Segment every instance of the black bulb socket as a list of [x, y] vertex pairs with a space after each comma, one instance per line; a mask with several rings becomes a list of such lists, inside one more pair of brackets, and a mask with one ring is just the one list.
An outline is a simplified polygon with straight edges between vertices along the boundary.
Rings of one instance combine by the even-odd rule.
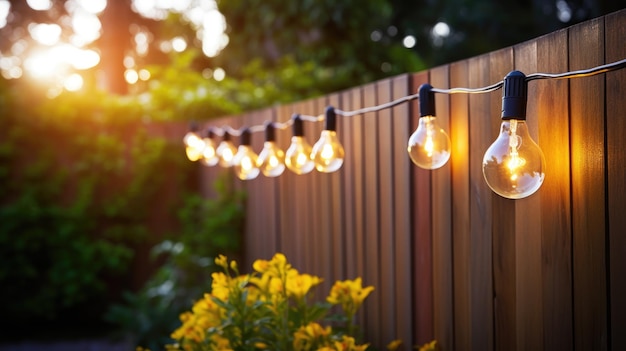
[[222, 137], [223, 141], [230, 141], [230, 135], [225, 129]]
[[515, 119], [522, 120], [526, 120], [527, 96], [527, 88], [528, 84], [526, 80], [526, 76], [520, 71], [512, 71], [505, 76], [503, 86], [502, 109], [501, 119], [506, 120]]
[[251, 133], [249, 129], [247, 128], [246, 128], [242, 131], [241, 136], [241, 145], [248, 146], [252, 145], [251, 144]]
[[330, 106], [328, 106], [325, 110], [325, 130], [332, 131], [336, 131], [336, 115], [334, 107]]
[[429, 84], [421, 84], [418, 91], [419, 97], [419, 105], [420, 117], [429, 116], [436, 116], [435, 109], [435, 95], [433, 91], [432, 92], [433, 87]]
[[269, 142], [273, 142], [276, 140], [275, 137], [275, 127], [273, 122], [269, 121], [270, 122], [266, 122], [265, 127], [265, 140]]
[[189, 124], [189, 130], [194, 133], [199, 131], [200, 128], [198, 123], [195, 121], [191, 121]]
[[293, 136], [297, 136], [300, 137], [304, 136], [303, 122], [299, 114], [294, 114], [293, 116], [292, 114], [293, 126]]

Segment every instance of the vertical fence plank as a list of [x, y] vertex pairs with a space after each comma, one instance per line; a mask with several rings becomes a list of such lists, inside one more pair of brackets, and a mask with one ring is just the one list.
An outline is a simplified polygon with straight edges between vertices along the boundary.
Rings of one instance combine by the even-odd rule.
[[[574, 311], [575, 348], [592, 350], [607, 349], [607, 322], [605, 232], [606, 226], [605, 219], [604, 118], [603, 114], [604, 94], [604, 76], [574, 79], [570, 80], [571, 128], [571, 143], [573, 239]], [[571, 70], [584, 69], [604, 63], [604, 46], [603, 19], [597, 19], [571, 28], [569, 39], [569, 58]]]
[[[342, 255], [342, 261], [338, 261], [345, 265], [345, 275], [340, 279], [353, 279], [357, 277], [356, 240], [356, 224], [357, 216], [355, 199], [356, 195], [355, 185], [357, 176], [355, 172], [357, 165], [355, 161], [355, 153], [354, 136], [355, 132], [354, 121], [355, 117], [338, 117], [339, 134], [343, 143], [345, 154], [343, 169], [340, 173], [342, 188], [341, 190], [343, 202], [343, 218], [344, 228], [342, 236], [344, 241], [344, 249]], [[352, 110], [353, 106], [352, 101], [354, 91], [360, 90], [357, 88], [342, 92], [341, 99], [342, 104], [338, 108], [344, 110]]]
[[[370, 285], [374, 283], [367, 280], [366, 271], [366, 241], [365, 230], [367, 214], [365, 204], [365, 165], [369, 162], [369, 158], [366, 158], [364, 142], [369, 139], [364, 136], [364, 115], [358, 115], [351, 118], [352, 123], [354, 170], [353, 169], [354, 202], [355, 220], [354, 224], [355, 242], [356, 276], [363, 278], [363, 285]], [[353, 110], [361, 109], [364, 105], [364, 88], [356, 88], [351, 91], [351, 101]], [[365, 330], [366, 326], [365, 322], [366, 318], [370, 318], [364, 308], [358, 313], [357, 320], [359, 325]], [[373, 296], [367, 299], [373, 299]]]
[[[493, 121], [491, 116], [490, 97], [486, 94], [475, 94], [470, 96], [469, 104], [470, 108], [470, 128], [472, 132], [470, 139], [470, 161], [469, 165], [470, 187], [470, 290], [471, 318], [471, 350], [493, 350], [493, 307], [492, 294], [493, 290], [492, 271], [492, 198], [493, 194], [484, 181], [482, 173], [482, 159], [484, 153], [496, 136], [493, 130]], [[469, 87], [476, 87], [486, 86], [492, 83], [489, 78], [489, 55], [484, 55], [469, 60]]]
[[[413, 288], [415, 292], [414, 319], [414, 333], [417, 343], [422, 344], [430, 341], [433, 337], [433, 329], [432, 262], [431, 181], [431, 172], [413, 165], [411, 166], [412, 222], [413, 247], [414, 257], [413, 267], [414, 272], [413, 283]], [[411, 92], [417, 92], [420, 85], [428, 82], [428, 74], [424, 72], [412, 76], [411, 87]], [[418, 101], [414, 100], [411, 104], [411, 127], [409, 133], [413, 133], [418, 126], [419, 114]]]
[[[537, 105], [537, 117], [539, 124], [539, 145], [544, 152], [547, 167], [545, 180], [541, 188], [541, 208], [542, 248], [542, 277], [544, 346], [544, 350], [573, 350], [571, 243], [570, 170], [569, 145], [569, 125], [568, 82], [564, 80], [546, 80], [529, 84], [536, 86], [536, 93], [529, 97], [529, 102]], [[540, 38], [537, 42], [537, 70], [541, 72], [568, 72], [568, 62], [562, 58], [567, 56], [567, 31], [563, 30]]]
[[[304, 244], [301, 240], [300, 234], [297, 230], [296, 225], [296, 206], [292, 206], [302, 194], [302, 190], [299, 190], [296, 186], [296, 175], [287, 168], [279, 178], [279, 183], [280, 223], [280, 251], [289, 259], [293, 259], [298, 256], [298, 248]], [[292, 128], [291, 127], [276, 131], [277, 143], [282, 149], [286, 151], [290, 144], [293, 133]], [[277, 118], [282, 124], [291, 118], [293, 111], [293, 105], [282, 106], [278, 109]]]
[[[259, 227], [263, 227], [263, 223], [266, 207], [259, 206], [262, 196], [261, 189], [253, 183], [261, 181], [263, 176], [260, 174], [255, 180], [248, 180], [244, 181], [237, 179], [234, 181], [241, 182], [246, 193], [246, 197], [245, 234], [243, 240], [243, 244], [245, 252], [245, 256], [252, 259], [255, 257], [262, 257], [264, 242], [259, 239], [262, 232]], [[241, 118], [246, 126], [254, 125], [260, 114], [259, 110], [247, 114]], [[257, 154], [259, 151], [258, 144], [259, 135], [256, 133], [251, 135], [251, 146]]]
[[[470, 275], [469, 269], [470, 263], [470, 218], [469, 155], [469, 97], [465, 94], [455, 94], [450, 97], [450, 132], [451, 144], [452, 200], [453, 282], [454, 290], [453, 298], [454, 314], [453, 322], [454, 339], [452, 344], [442, 345], [445, 350], [456, 350], [461, 351], [470, 350], [471, 338]], [[468, 61], [461, 61], [450, 65], [450, 87], [469, 87], [469, 72]]]
[[[516, 350], [517, 317], [516, 296], [516, 242], [515, 223], [516, 201], [504, 198], [492, 192], [492, 238], [494, 306], [494, 334], [495, 350]], [[490, 65], [489, 70], [489, 84], [502, 80], [513, 68], [513, 48], [506, 48], [489, 54]], [[490, 135], [487, 141], [487, 147], [497, 138], [500, 132], [501, 121], [501, 105], [502, 90], [489, 94], [489, 127]], [[475, 161], [482, 163], [482, 159]], [[486, 184], [483, 177], [482, 182]], [[486, 151], [485, 147], [482, 152]]]
[[[394, 139], [391, 109], [383, 109], [377, 114], [378, 150], [378, 182], [377, 186], [379, 203], [379, 244], [378, 251], [380, 256], [379, 277], [379, 285], [385, 289], [379, 289], [380, 302], [381, 334], [383, 343], [389, 342], [397, 338], [395, 320], [395, 268], [393, 263], [394, 257], [395, 230], [393, 220], [394, 214], [394, 196], [395, 190], [393, 182], [394, 163], [392, 142]], [[376, 86], [377, 104], [391, 101], [391, 79], [386, 79], [378, 82]]]
[[[515, 217], [516, 226], [515, 231], [516, 284], [517, 350], [543, 350], [543, 326], [542, 289], [542, 236], [541, 219], [544, 214], [541, 213], [541, 200], [543, 196], [541, 189], [534, 195], [516, 202]], [[528, 73], [537, 72], [537, 41], [531, 41], [515, 47], [515, 69]], [[532, 139], [539, 142], [538, 136], [539, 122], [537, 99], [537, 84], [529, 84], [528, 89], [527, 118], [526, 122]]]
[[[624, 200], [626, 196], [626, 157], [626, 143], [623, 138], [626, 130], [626, 104], [624, 98], [626, 94], [626, 70], [607, 73], [606, 78], [606, 101], [607, 161], [608, 183], [607, 191], [608, 199], [607, 203], [609, 226], [609, 246], [610, 296], [611, 350], [626, 350], [626, 301], [624, 297], [626, 293], [626, 240], [626, 216], [624, 216]], [[606, 63], [626, 58], [626, 10], [605, 18], [606, 41]]]
[[[433, 236], [432, 240], [433, 260], [433, 310], [434, 338], [439, 341], [444, 349], [451, 349], [453, 334], [453, 316], [452, 253], [452, 221], [451, 166], [452, 162], [448, 161], [448, 163], [439, 169], [432, 172], [432, 178]], [[435, 99], [437, 120], [442, 128], [450, 135], [450, 95], [437, 94]], [[437, 88], [449, 88], [449, 66], [445, 65], [431, 70], [430, 75], [430, 84]]]
[[[393, 143], [393, 150], [394, 166], [393, 171], [394, 181], [394, 200], [395, 246], [394, 250], [395, 256], [395, 263], [396, 281], [394, 282], [396, 291], [396, 307], [395, 305], [397, 337], [403, 340], [406, 349], [415, 343], [412, 331], [412, 314], [406, 311], [413, 311], [414, 302], [412, 298], [413, 294], [411, 284], [407, 284], [411, 279], [412, 275], [411, 264], [411, 249], [412, 241], [410, 223], [411, 218], [410, 175], [410, 170], [413, 165], [407, 153], [407, 142], [411, 132], [409, 128], [411, 115], [408, 104], [402, 104], [393, 108], [393, 137], [390, 142]], [[412, 93], [410, 89], [410, 75], [402, 75], [393, 79], [393, 98], [396, 99], [404, 97]]]
[[[301, 267], [301, 271], [320, 276], [322, 276], [322, 267], [317, 262], [319, 253], [322, 247], [321, 233], [322, 223], [321, 218], [325, 212], [321, 210], [321, 203], [324, 201], [320, 190], [321, 176], [315, 168], [309, 173], [298, 177], [301, 187], [306, 193], [306, 198], [300, 198], [301, 208], [300, 216], [301, 220], [300, 232], [304, 237], [305, 245], [302, 249], [303, 264]], [[318, 139], [322, 128], [322, 123], [318, 122], [309, 122], [305, 121], [305, 139], [312, 147]], [[300, 103], [299, 110], [300, 114], [315, 117], [319, 114], [317, 100], [313, 99], [309, 99]]]
[[[339, 279], [345, 279], [346, 264], [344, 260], [346, 253], [345, 247], [346, 233], [344, 230], [344, 223], [346, 207], [343, 200], [344, 183], [343, 182], [344, 177], [343, 173], [346, 171], [345, 158], [344, 156], [344, 164], [338, 171], [334, 172], [329, 175], [329, 188], [330, 196], [329, 200], [330, 218], [330, 225], [329, 225], [332, 253], [332, 260], [331, 264], [332, 270], [332, 280], [329, 279], [329, 284]], [[332, 94], [328, 100], [328, 105], [338, 108], [342, 106], [341, 94]], [[346, 134], [343, 128], [341, 117], [337, 116], [338, 120], [337, 123], [339, 140], [345, 148], [346, 141], [344, 137]]]
[[[381, 341], [381, 332], [379, 322], [381, 315], [380, 311], [381, 287], [379, 278], [380, 254], [379, 228], [380, 222], [378, 178], [379, 160], [378, 152], [379, 138], [376, 113], [369, 113], [364, 115], [364, 162], [364, 193], [365, 239], [365, 284], [376, 286], [376, 290], [369, 299], [365, 301], [366, 316], [365, 327], [370, 340], [374, 345], [379, 345]], [[375, 82], [364, 86], [364, 102], [366, 106], [371, 106], [377, 103]]]

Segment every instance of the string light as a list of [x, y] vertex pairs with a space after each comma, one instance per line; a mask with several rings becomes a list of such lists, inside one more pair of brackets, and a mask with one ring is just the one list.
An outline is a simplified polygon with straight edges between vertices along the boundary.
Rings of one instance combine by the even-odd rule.
[[[321, 172], [332, 172], [338, 170], [343, 163], [344, 153], [336, 133], [336, 116], [349, 117], [384, 110], [419, 98], [420, 118], [418, 127], [409, 139], [407, 150], [412, 161], [419, 167], [432, 170], [442, 167], [450, 158], [450, 141], [446, 132], [438, 126], [435, 114], [434, 94], [478, 94], [489, 93], [503, 88], [503, 101], [501, 133], [485, 153], [483, 160], [483, 174], [487, 183], [494, 192], [506, 198], [519, 199], [532, 195], [539, 189], [545, 177], [545, 159], [541, 150], [529, 135], [526, 123], [527, 85], [529, 81], [544, 79], [565, 79], [586, 77], [626, 68], [626, 58], [622, 60], [588, 69], [555, 74], [547, 73], [537, 73], [526, 75], [518, 71], [512, 71], [503, 80], [484, 87], [439, 89], [426, 84], [421, 86], [418, 93], [410, 95], [382, 104], [350, 111], [345, 111], [331, 107], [327, 108], [324, 115], [316, 116], [293, 115], [291, 119], [283, 123], [277, 122], [272, 123], [272, 129], [285, 129], [292, 125], [294, 131], [291, 144], [285, 155], [284, 164], [296, 174], [307, 174], [315, 168]], [[225, 167], [231, 167], [235, 148], [229, 140], [229, 135], [238, 136], [245, 132], [252, 133], [269, 129], [267, 124], [240, 129], [234, 129], [229, 126], [212, 129], [224, 138], [215, 152], [220, 158], [219, 164]], [[267, 137], [257, 165], [269, 177], [281, 175], [284, 169], [280, 167], [280, 149], [276, 147], [274, 140]], [[193, 127], [183, 138], [188, 158], [192, 161], [208, 157], [203, 154], [208, 139], [201, 139]], [[312, 122], [327, 121], [321, 136], [312, 150], [304, 138], [302, 120]], [[276, 156], [275, 169], [267, 166], [271, 157], [266, 155], [272, 154]], [[265, 152], [266, 146], [272, 150]]]
[[183, 142], [186, 148], [186, 155], [189, 160], [193, 162], [197, 161], [202, 158], [202, 152], [205, 146], [202, 138], [198, 134], [198, 127], [195, 123], [190, 126], [190, 131], [183, 137]]
[[285, 158], [284, 152], [276, 145], [275, 138], [275, 128], [274, 123], [268, 122], [265, 126], [265, 136], [266, 136], [263, 148], [259, 155], [258, 162], [259, 167], [265, 176], [270, 177], [276, 177], [280, 175], [284, 172], [285, 166], [284, 162]]
[[501, 125], [501, 130], [498, 137], [486, 152], [483, 158], [482, 168], [484, 177], [489, 187], [498, 194], [508, 199], [520, 199], [531, 195], [539, 189], [545, 177], [545, 159], [542, 151], [530, 136], [525, 122], [526, 118], [527, 92], [527, 82], [524, 74], [518, 71], [512, 71], [505, 77], [504, 82], [501, 117], [503, 121]]
[[336, 129], [336, 116], [334, 108], [330, 106], [326, 108], [325, 115], [325, 127], [321, 134], [320, 138], [313, 147], [311, 157], [315, 163], [316, 169], [321, 172], [328, 173], [336, 171], [342, 166], [344, 157], [344, 149], [337, 136]]
[[229, 167], [233, 166], [233, 158], [237, 151], [237, 149], [230, 140], [230, 134], [225, 131], [223, 135], [222, 142], [217, 146], [216, 153], [219, 158], [219, 165], [223, 167]]
[[311, 157], [312, 148], [311, 147], [304, 138], [304, 132], [302, 119], [300, 115], [296, 114], [292, 115], [293, 125], [293, 134], [290, 145], [286, 152], [285, 162], [288, 169], [299, 175], [308, 173], [312, 171], [315, 165], [315, 164]]
[[257, 165], [258, 155], [252, 150], [250, 141], [251, 138], [249, 129], [244, 129], [241, 135], [241, 143], [236, 154], [235, 155], [232, 160], [232, 164], [234, 167], [236, 175], [242, 180], [250, 180], [256, 178], [260, 171]]
[[441, 167], [447, 162], [450, 157], [450, 139], [446, 132], [439, 126], [435, 112], [435, 100], [431, 85], [427, 84], [422, 84], [419, 89], [419, 96], [421, 96], [419, 102], [420, 116], [417, 129], [409, 138], [407, 150], [412, 161], [418, 166], [425, 169], [436, 169]]
[[213, 131], [210, 128], [207, 133], [207, 137], [203, 138], [204, 146], [202, 153], [202, 163], [207, 166], [214, 166], [219, 162], [219, 158], [217, 154], [215, 146], [215, 142], [213, 139], [215, 135]]

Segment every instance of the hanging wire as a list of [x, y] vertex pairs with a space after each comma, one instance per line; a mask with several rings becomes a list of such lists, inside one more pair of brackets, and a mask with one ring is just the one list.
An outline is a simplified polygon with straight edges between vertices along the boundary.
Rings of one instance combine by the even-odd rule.
[[[588, 69], [553, 74], [551, 73], [535, 73], [527, 75], [525, 79], [527, 81], [542, 79], [565, 79], [586, 77], [626, 68], [626, 58], [612, 63], [602, 65]], [[335, 108], [335, 114], [345, 117], [352, 117], [357, 115], [380, 111], [415, 99], [419, 99], [419, 94], [413, 94], [389, 102], [378, 105], [350, 111], [346, 111]], [[468, 88], [460, 87], [447, 89], [433, 88], [430, 90], [435, 93], [448, 94], [479, 94], [492, 92], [501, 89], [505, 81], [500, 81], [488, 86], [476, 88]], [[243, 127], [236, 129], [229, 126], [208, 128], [215, 134], [222, 137], [226, 132], [233, 136], [240, 136], [246, 128], [252, 133], [265, 131], [265, 124], [248, 127]], [[322, 114], [317, 116], [299, 115], [302, 120], [310, 122], [319, 122], [324, 120], [325, 116]], [[287, 128], [293, 124], [293, 120], [290, 119], [284, 122], [273, 122], [275, 128], [283, 130]]]
[[411, 100], [419, 98], [419, 94], [415, 94], [406, 96], [390, 102], [375, 106], [371, 107], [362, 108], [357, 110], [349, 111], [343, 111], [335, 108], [335, 113], [342, 116], [347, 117], [351, 117], [356, 115], [379, 111], [385, 109], [393, 107], [402, 103], [407, 102]]

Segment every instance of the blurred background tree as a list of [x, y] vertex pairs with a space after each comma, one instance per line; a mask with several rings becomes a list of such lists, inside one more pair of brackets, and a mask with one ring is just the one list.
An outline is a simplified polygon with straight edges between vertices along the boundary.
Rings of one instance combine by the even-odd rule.
[[[190, 77], [166, 72], [171, 66], [177, 71], [190, 72], [202, 78], [203, 82], [194, 82], [233, 102], [235, 106], [208, 112], [220, 114], [239, 108], [248, 109], [342, 89], [391, 75], [418, 70], [498, 49], [595, 17], [623, 8], [626, 0], [520, 0], [504, 2], [493, 0], [374, 0], [365, 2], [357, 0], [312, 0], [289, 2], [277, 0], [238, 0], [220, 1], [208, 0], [162, 1], [134, 0], [68, 0], [62, 1], [40, 0], [14, 1], [0, 0], [0, 47], [2, 76], [8, 79], [27, 77], [41, 82], [47, 80], [53, 96], [63, 89], [80, 89], [90, 85], [119, 94], [146, 92], [163, 84], [185, 85]], [[181, 63], [178, 57], [188, 55]]]
[[[171, 330], [174, 304], [183, 309], [196, 288], [207, 285], [205, 272], [211, 256], [223, 250], [237, 251], [237, 224], [242, 222], [243, 195], [225, 190], [218, 199], [199, 199], [193, 183], [198, 168], [186, 161], [180, 144], [149, 134], [151, 123], [199, 120], [328, 93], [392, 75], [419, 70], [494, 50], [626, 7], [626, 0], [518, 0], [505, 2], [493, 0], [305, 0], [295, 1], [273, 0], [0, 0], [0, 162], [0, 281], [1, 315], [16, 316], [2, 321], [4, 331], [27, 330], [26, 337], [83, 329], [107, 331], [100, 318], [114, 302], [126, 301], [109, 311], [109, 320], [155, 341], [155, 330]], [[147, 252], [153, 244], [160, 255], [161, 269], [150, 279], [144, 277], [152, 263]], [[164, 232], [156, 217], [174, 218]], [[162, 194], [173, 189], [181, 192], [174, 198]], [[122, 300], [120, 290], [134, 290]], [[183, 303], [173, 304], [171, 299], [185, 297]], [[210, 220], [202, 215], [213, 211]], [[204, 280], [197, 284], [188, 277]]]

